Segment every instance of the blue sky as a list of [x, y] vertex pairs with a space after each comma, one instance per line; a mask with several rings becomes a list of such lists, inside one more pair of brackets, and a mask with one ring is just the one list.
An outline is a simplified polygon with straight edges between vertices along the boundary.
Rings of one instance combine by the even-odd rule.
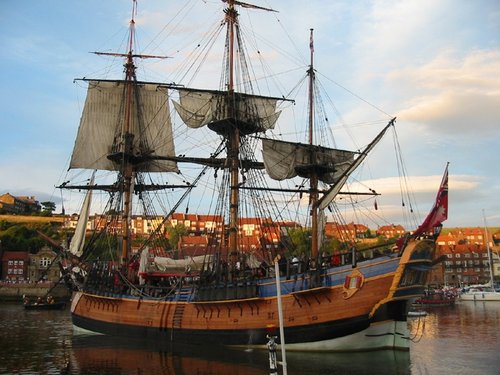
[[[446, 162], [450, 162], [449, 201], [449, 219], [444, 226], [482, 226], [483, 208], [490, 226], [500, 226], [500, 137], [500, 2], [493, 0], [468, 1], [464, 0], [352, 1], [254, 0], [256, 4], [278, 10], [277, 14], [251, 13], [242, 9], [241, 21], [249, 23], [263, 36], [285, 34], [272, 45], [262, 41], [262, 49], [272, 63], [276, 74], [307, 64], [309, 29], [315, 29], [315, 66], [335, 92], [342, 87], [355, 94], [336, 101], [336, 108], [342, 110], [344, 122], [350, 123], [369, 115], [353, 104], [358, 97], [398, 119], [397, 128], [407, 172], [421, 212], [425, 213], [432, 205]], [[73, 83], [75, 77], [121, 77], [121, 66], [87, 52], [93, 51], [124, 51], [131, 5], [130, 0], [82, 1], [3, 0], [0, 4], [0, 75], [2, 84], [0, 91], [0, 194], [33, 195], [39, 200], [60, 201], [60, 192], [53, 187], [63, 181], [77, 129], [85, 93], [82, 83]], [[154, 81], [177, 81], [183, 78], [170, 73], [181, 65], [188, 45], [200, 39], [206, 29], [217, 22], [224, 3], [217, 0], [144, 0], [138, 2], [137, 33], [142, 53], [167, 54], [171, 59], [148, 63], [139, 73]], [[380, 198], [379, 205], [386, 205], [389, 212], [395, 201], [389, 200], [398, 184], [382, 164], [372, 185], [388, 199]], [[284, 50], [299, 57], [284, 59], [277, 55]], [[284, 93], [294, 85], [285, 81], [282, 87]], [[188, 8], [192, 15], [185, 17]], [[383, 117], [379, 110], [376, 117]]]

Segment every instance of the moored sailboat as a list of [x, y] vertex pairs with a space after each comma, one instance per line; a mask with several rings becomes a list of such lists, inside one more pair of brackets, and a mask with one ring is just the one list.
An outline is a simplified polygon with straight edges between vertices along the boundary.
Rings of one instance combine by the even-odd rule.
[[487, 226], [486, 218], [483, 211], [485, 239], [488, 258], [489, 273], [490, 279], [488, 285], [476, 286], [471, 286], [465, 289], [461, 292], [459, 296], [460, 300], [465, 301], [500, 301], [500, 292], [495, 288], [495, 284], [493, 266], [494, 262], [492, 252], [490, 246], [490, 237]]
[[[225, 72], [220, 90], [195, 89], [177, 85], [138, 81], [135, 59], [159, 57], [134, 53], [135, 1], [132, 15], [127, 53], [111, 55], [125, 58], [125, 78], [118, 80], [88, 80], [88, 93], [71, 161], [69, 168], [110, 171], [116, 174], [116, 181], [106, 184], [71, 185], [66, 183], [60, 187], [106, 191], [111, 197], [96, 231], [74, 254], [79, 258], [85, 281], [74, 294], [71, 310], [74, 325], [85, 330], [117, 336], [134, 336], [162, 341], [264, 347], [268, 333], [278, 328], [278, 292], [271, 264], [298, 252], [283, 240], [275, 247], [262, 246], [258, 255], [243, 251], [239, 225], [245, 212], [260, 213], [268, 232], [280, 231], [276, 224], [284, 208], [269, 202], [272, 191], [309, 197], [311, 236], [310, 252], [301, 259], [301, 267], [294, 268], [285, 262], [280, 280], [286, 346], [288, 350], [337, 351], [394, 348], [409, 349], [406, 321], [408, 302], [422, 293], [434, 255], [435, 228], [440, 229], [443, 205], [438, 203], [439, 215], [431, 214], [413, 235], [406, 236], [389, 252], [370, 252], [370, 257], [362, 259], [354, 246], [335, 263], [333, 257], [320, 255], [324, 211], [332, 205], [349, 178], [394, 124], [393, 118], [362, 151], [349, 151], [320, 145], [314, 135], [315, 74], [311, 33], [310, 63], [307, 73], [309, 85], [309, 115], [307, 144], [267, 138], [267, 132], [274, 128], [280, 115], [279, 103], [288, 99], [255, 94], [247, 77], [238, 79], [236, 70], [248, 74], [238, 20], [237, 6], [270, 11], [264, 8], [232, 0], [228, 0], [223, 24], [226, 30]], [[187, 259], [174, 259], [164, 232], [167, 221], [197, 186], [210, 167], [216, 170], [209, 191], [220, 192], [215, 211], [219, 218], [228, 219], [221, 234], [208, 230], [204, 254]], [[171, 92], [179, 93], [172, 105], [183, 123], [193, 129], [209, 129], [222, 140], [209, 157], [177, 155], [169, 103]], [[134, 198], [141, 198], [143, 212], [156, 222], [151, 234], [133, 250], [132, 215]], [[192, 163], [203, 166], [199, 174], [184, 184], [150, 183], [149, 174], [162, 173], [179, 174], [181, 163]], [[152, 214], [156, 191], [178, 189], [184, 190], [178, 202], [171, 205], [163, 217]], [[307, 181], [288, 189], [260, 184], [266, 176], [278, 181], [299, 177]], [[104, 261], [102, 248], [110, 246], [115, 257]], [[262, 143], [263, 161], [258, 160], [255, 150]], [[243, 198], [249, 198], [256, 206], [250, 211]], [[440, 189], [440, 194], [447, 192], [447, 177]], [[267, 210], [275, 214], [275, 221], [268, 219]], [[216, 178], [217, 170], [223, 172], [222, 182]]]

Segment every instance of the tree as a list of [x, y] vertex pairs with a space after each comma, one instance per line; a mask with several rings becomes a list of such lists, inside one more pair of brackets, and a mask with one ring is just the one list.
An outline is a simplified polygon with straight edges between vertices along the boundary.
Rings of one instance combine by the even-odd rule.
[[311, 229], [296, 228], [292, 228], [288, 231], [288, 235], [293, 248], [290, 252], [293, 255], [298, 255], [302, 253], [309, 254], [311, 249], [312, 244], [311, 239]]
[[42, 208], [42, 215], [47, 216], [51, 216], [56, 207], [55, 203], [51, 201], [44, 201], [46, 202], [41, 202]]
[[37, 232], [41, 232], [56, 241], [60, 240], [61, 236], [56, 227], [49, 223], [33, 223], [27, 224], [13, 223], [8, 226], [5, 222], [1, 224], [0, 233], [0, 241], [2, 241], [2, 249], [8, 251], [28, 251], [32, 253], [38, 252], [46, 243]]
[[181, 237], [187, 234], [187, 229], [184, 225], [180, 223], [173, 227], [171, 226], [167, 227], [167, 233], [169, 240], [170, 246], [171, 244], [172, 249], [177, 249], [178, 245], [178, 243]]

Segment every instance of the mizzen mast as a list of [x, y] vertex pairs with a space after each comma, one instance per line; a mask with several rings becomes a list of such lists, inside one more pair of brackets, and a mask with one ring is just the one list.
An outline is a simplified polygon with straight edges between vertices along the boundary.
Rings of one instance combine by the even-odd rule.
[[[319, 195], [318, 190], [318, 173], [313, 169], [310, 176], [310, 196], [311, 218], [311, 225], [312, 229], [311, 236], [311, 255], [312, 259], [316, 259], [319, 251], [318, 226], [318, 211], [316, 201], [317, 203]], [[314, 56], [314, 52], [313, 29], [310, 29], [310, 65], [308, 70], [309, 84], [308, 100], [309, 108], [309, 145], [313, 146], [314, 138], [313, 140], [314, 120], [314, 85], [315, 77], [313, 61]], [[311, 147], [310, 159], [311, 157], [310, 164], [314, 166], [314, 153]]]

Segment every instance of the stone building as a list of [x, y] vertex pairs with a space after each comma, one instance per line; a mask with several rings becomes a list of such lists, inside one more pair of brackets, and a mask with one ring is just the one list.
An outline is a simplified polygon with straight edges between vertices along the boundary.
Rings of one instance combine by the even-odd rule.
[[53, 281], [57, 282], [60, 276], [60, 272], [59, 268], [56, 264], [52, 264], [57, 256], [57, 254], [47, 246], [44, 246], [38, 253], [34, 254], [30, 254], [30, 262], [28, 270], [29, 274], [29, 280], [36, 282], [41, 280], [48, 281]]

